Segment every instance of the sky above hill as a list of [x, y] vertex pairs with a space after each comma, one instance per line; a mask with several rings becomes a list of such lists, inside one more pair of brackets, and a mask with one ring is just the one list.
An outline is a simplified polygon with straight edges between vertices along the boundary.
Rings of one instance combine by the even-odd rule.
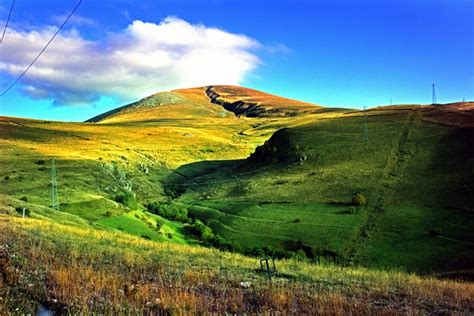
[[[407, 103], [431, 103], [431, 83], [436, 83], [438, 103], [474, 99], [474, 6], [471, 0], [412, 0], [232, 1], [83, 0], [77, 10], [59, 34], [20, 81], [0, 99], [0, 115], [71, 121], [82, 121], [103, 112], [159, 91], [213, 84], [236, 84], [287, 97], [327, 106], [360, 108], [370, 106]], [[77, 3], [77, 0], [16, 0], [0, 51], [0, 93], [4, 92], [38, 54]], [[0, 0], [0, 25], [2, 33], [10, 10], [11, 0]]]

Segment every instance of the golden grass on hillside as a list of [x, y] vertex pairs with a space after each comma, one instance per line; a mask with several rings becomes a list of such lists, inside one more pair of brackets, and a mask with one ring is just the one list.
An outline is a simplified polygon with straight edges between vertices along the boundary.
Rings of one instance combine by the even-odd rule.
[[[366, 269], [316, 265], [292, 260], [277, 261], [278, 274], [270, 281], [257, 269], [258, 263], [256, 259], [206, 248], [151, 242], [124, 234], [62, 225], [42, 220], [0, 216], [0, 227], [1, 263], [3, 269], [0, 306], [0, 312], [34, 312], [37, 304], [42, 304], [52, 309], [63, 312], [80, 313], [156, 312], [161, 313], [276, 313], [377, 314], [396, 313], [401, 311], [410, 313], [454, 311], [467, 313], [474, 310], [474, 286], [470, 283], [465, 283], [424, 278], [399, 272], [373, 271]], [[252, 284], [247, 289], [239, 284], [246, 280]]]

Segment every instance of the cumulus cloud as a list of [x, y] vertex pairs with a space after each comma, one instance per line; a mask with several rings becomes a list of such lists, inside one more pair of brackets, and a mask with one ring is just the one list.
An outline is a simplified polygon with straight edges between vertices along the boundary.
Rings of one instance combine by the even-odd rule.
[[[259, 60], [253, 51], [261, 45], [253, 39], [241, 34], [235, 34], [216, 28], [192, 24], [175, 17], [169, 17], [157, 24], [136, 20], [121, 32], [110, 34], [101, 41], [91, 41], [86, 39], [75, 29], [65, 32], [59, 35], [21, 81], [24, 93], [33, 98], [52, 99], [59, 105], [80, 104], [89, 104], [104, 95], [117, 98], [122, 101], [137, 99], [159, 91], [212, 84], [240, 84], [246, 75], [257, 67]], [[55, 27], [44, 27], [38, 30], [30, 31], [10, 30], [6, 35], [0, 62], [0, 72], [14, 77], [20, 74], [39, 52], [55, 31]]]

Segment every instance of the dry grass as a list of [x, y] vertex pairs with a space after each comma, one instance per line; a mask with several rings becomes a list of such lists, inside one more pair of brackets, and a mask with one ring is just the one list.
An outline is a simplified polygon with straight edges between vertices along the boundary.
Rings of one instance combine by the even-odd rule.
[[[205, 248], [151, 242], [124, 234], [62, 225], [42, 220], [0, 216], [0, 243], [5, 263], [2, 267], [5, 273], [1, 290], [0, 312], [34, 312], [38, 304], [43, 304], [55, 310], [76, 313], [126, 313], [131, 312], [184, 314], [207, 313], [271, 313], [275, 312], [301, 314], [317, 313], [334, 314], [382, 314], [438, 312], [472, 312], [474, 308], [474, 286], [470, 283], [437, 280], [433, 278], [424, 278], [400, 272], [375, 271], [359, 268], [345, 268], [334, 266], [321, 266], [290, 260], [277, 261], [278, 273], [270, 282], [257, 269], [257, 259]], [[240, 286], [241, 281], [251, 281], [251, 286], [245, 289]]]

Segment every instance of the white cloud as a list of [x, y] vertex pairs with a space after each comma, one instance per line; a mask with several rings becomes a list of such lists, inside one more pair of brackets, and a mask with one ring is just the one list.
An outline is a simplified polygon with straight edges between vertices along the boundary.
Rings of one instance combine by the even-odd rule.
[[[260, 63], [253, 50], [261, 46], [258, 42], [244, 35], [230, 33], [220, 29], [191, 24], [175, 17], [168, 17], [158, 24], [136, 20], [121, 32], [110, 34], [102, 41], [90, 41], [85, 39], [75, 30], [61, 33], [53, 42], [21, 81], [25, 88], [21, 91], [33, 98], [44, 98], [53, 99], [58, 104], [81, 104], [90, 103], [104, 95], [114, 97], [124, 101], [138, 99], [159, 91], [212, 84], [238, 84]], [[6, 73], [13, 77], [19, 75], [38, 53], [56, 30], [54, 27], [44, 27], [35, 31], [26, 31], [8, 30], [0, 62], [0, 73]]]

